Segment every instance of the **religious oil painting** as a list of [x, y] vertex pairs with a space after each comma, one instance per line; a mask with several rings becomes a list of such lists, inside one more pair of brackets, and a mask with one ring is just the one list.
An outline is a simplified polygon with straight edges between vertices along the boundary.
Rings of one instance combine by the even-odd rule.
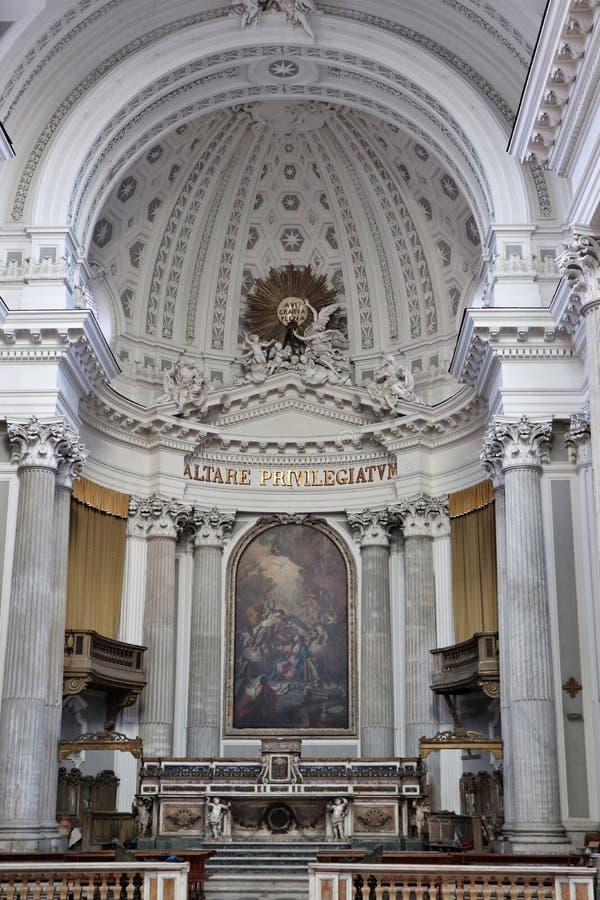
[[230, 570], [230, 640], [226, 731], [230, 734], [260, 735], [287, 734], [311, 735], [354, 734], [354, 589], [353, 564], [339, 537], [324, 524], [279, 524], [257, 530], [235, 553]]

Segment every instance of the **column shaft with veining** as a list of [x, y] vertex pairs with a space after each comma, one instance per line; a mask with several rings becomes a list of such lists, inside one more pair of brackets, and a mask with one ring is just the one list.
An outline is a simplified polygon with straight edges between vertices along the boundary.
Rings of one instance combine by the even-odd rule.
[[504, 556], [505, 576], [499, 598], [504, 607], [499, 616], [505, 643], [502, 660], [504, 671], [502, 686], [507, 692], [505, 718], [508, 712], [508, 729], [503, 729], [505, 756], [512, 783], [512, 820], [505, 829], [516, 851], [562, 843], [566, 840], [560, 814], [557, 743], [551, 641], [541, 498], [542, 463], [551, 434], [550, 422], [533, 422], [523, 416], [518, 422], [497, 419], [488, 431], [485, 442], [491, 455], [501, 456], [505, 488], [505, 549]]
[[235, 515], [213, 509], [209, 511], [195, 510], [193, 525], [195, 530], [194, 543], [194, 576], [192, 606], [187, 728], [187, 755], [191, 757], [212, 757], [219, 756], [222, 685], [223, 600], [222, 595], [222, 562], [223, 546], [234, 524]]
[[361, 757], [391, 757], [394, 753], [394, 709], [390, 598], [390, 575], [389, 518], [387, 510], [364, 510], [360, 513], [348, 515], [348, 519], [361, 550], [360, 679], [360, 721]]
[[148, 531], [147, 569], [144, 626], [145, 662], [147, 683], [140, 702], [140, 732], [146, 757], [167, 757], [172, 755], [175, 677], [176, 631], [176, 590], [175, 567], [177, 536], [186, 512], [184, 508], [176, 501], [153, 497], [148, 502], [150, 511]]
[[54, 522], [54, 571], [52, 604], [49, 621], [51, 635], [48, 665], [48, 689], [46, 713], [46, 737], [41, 751], [44, 758], [45, 776], [45, 817], [50, 826], [54, 826], [56, 817], [58, 766], [58, 744], [60, 739], [62, 716], [64, 649], [66, 613], [68, 558], [71, 497], [74, 477], [81, 471], [86, 455], [81, 444], [74, 440], [68, 449], [65, 445], [59, 461], [55, 497]]
[[[47, 745], [49, 731], [56, 732], [48, 726], [48, 699], [53, 698], [56, 678], [56, 654], [62, 659], [64, 640], [62, 635], [58, 647], [52, 646], [59, 620], [55, 580], [55, 506], [56, 474], [62, 456], [77, 444], [76, 436], [61, 419], [42, 424], [34, 417], [24, 424], [9, 423], [8, 432], [14, 462], [18, 463], [19, 491], [7, 647], [0, 726], [0, 847], [11, 849], [42, 849], [49, 846], [58, 835], [54, 818], [48, 822], [50, 795], [46, 783], [50, 770], [49, 756], [56, 762], [58, 749]], [[61, 613], [64, 631], [64, 609]]]

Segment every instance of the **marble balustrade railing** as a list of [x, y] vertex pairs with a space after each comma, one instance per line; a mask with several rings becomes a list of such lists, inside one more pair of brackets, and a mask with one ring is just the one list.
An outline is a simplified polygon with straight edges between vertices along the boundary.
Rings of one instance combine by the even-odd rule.
[[373, 865], [321, 863], [309, 865], [309, 900], [594, 900], [594, 891], [597, 874], [595, 869], [561, 865], [551, 866], [528, 865], [524, 863], [519, 865], [459, 866], [437, 865]]
[[105, 900], [110, 897], [122, 900], [151, 900], [158, 897], [167, 897], [171, 900], [188, 900], [188, 879], [189, 863], [81, 863], [63, 862], [59, 863], [20, 861], [16, 857], [13, 863], [0, 863], [0, 900], [67, 900]]

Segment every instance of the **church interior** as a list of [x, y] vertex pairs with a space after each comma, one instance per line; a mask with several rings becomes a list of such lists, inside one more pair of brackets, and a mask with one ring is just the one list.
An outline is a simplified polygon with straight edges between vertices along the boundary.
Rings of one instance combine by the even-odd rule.
[[[379, 862], [431, 864], [451, 853], [569, 865], [600, 848], [600, 212], [600, 2], [594, 0], [139, 0], [0, 0], [0, 883], [19, 857], [31, 866], [121, 858], [153, 872], [168, 857], [180, 876], [202, 870], [191, 896], [237, 900], [424, 899], [376, 872]], [[177, 900], [180, 882], [133, 890], [120, 896]], [[375, 852], [369, 881], [349, 865]]]

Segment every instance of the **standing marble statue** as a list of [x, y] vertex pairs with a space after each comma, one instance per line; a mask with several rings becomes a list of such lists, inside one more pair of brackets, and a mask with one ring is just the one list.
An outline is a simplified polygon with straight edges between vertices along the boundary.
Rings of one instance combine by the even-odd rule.
[[331, 829], [332, 836], [334, 840], [343, 840], [345, 836], [345, 822], [348, 812], [348, 802], [347, 798], [337, 797], [327, 805], [327, 812]]
[[420, 840], [424, 838], [428, 833], [428, 820], [430, 812], [431, 811], [429, 801], [425, 799], [413, 801], [414, 815], [414, 821], [417, 838]]
[[224, 831], [225, 819], [230, 809], [230, 804], [217, 797], [210, 797], [207, 802], [207, 825], [208, 837], [217, 840], [223, 836]]
[[135, 836], [139, 838], [143, 838], [149, 835], [151, 831], [152, 811], [152, 801], [150, 798], [137, 795], [134, 802], [132, 811], [134, 818], [134, 828]]

